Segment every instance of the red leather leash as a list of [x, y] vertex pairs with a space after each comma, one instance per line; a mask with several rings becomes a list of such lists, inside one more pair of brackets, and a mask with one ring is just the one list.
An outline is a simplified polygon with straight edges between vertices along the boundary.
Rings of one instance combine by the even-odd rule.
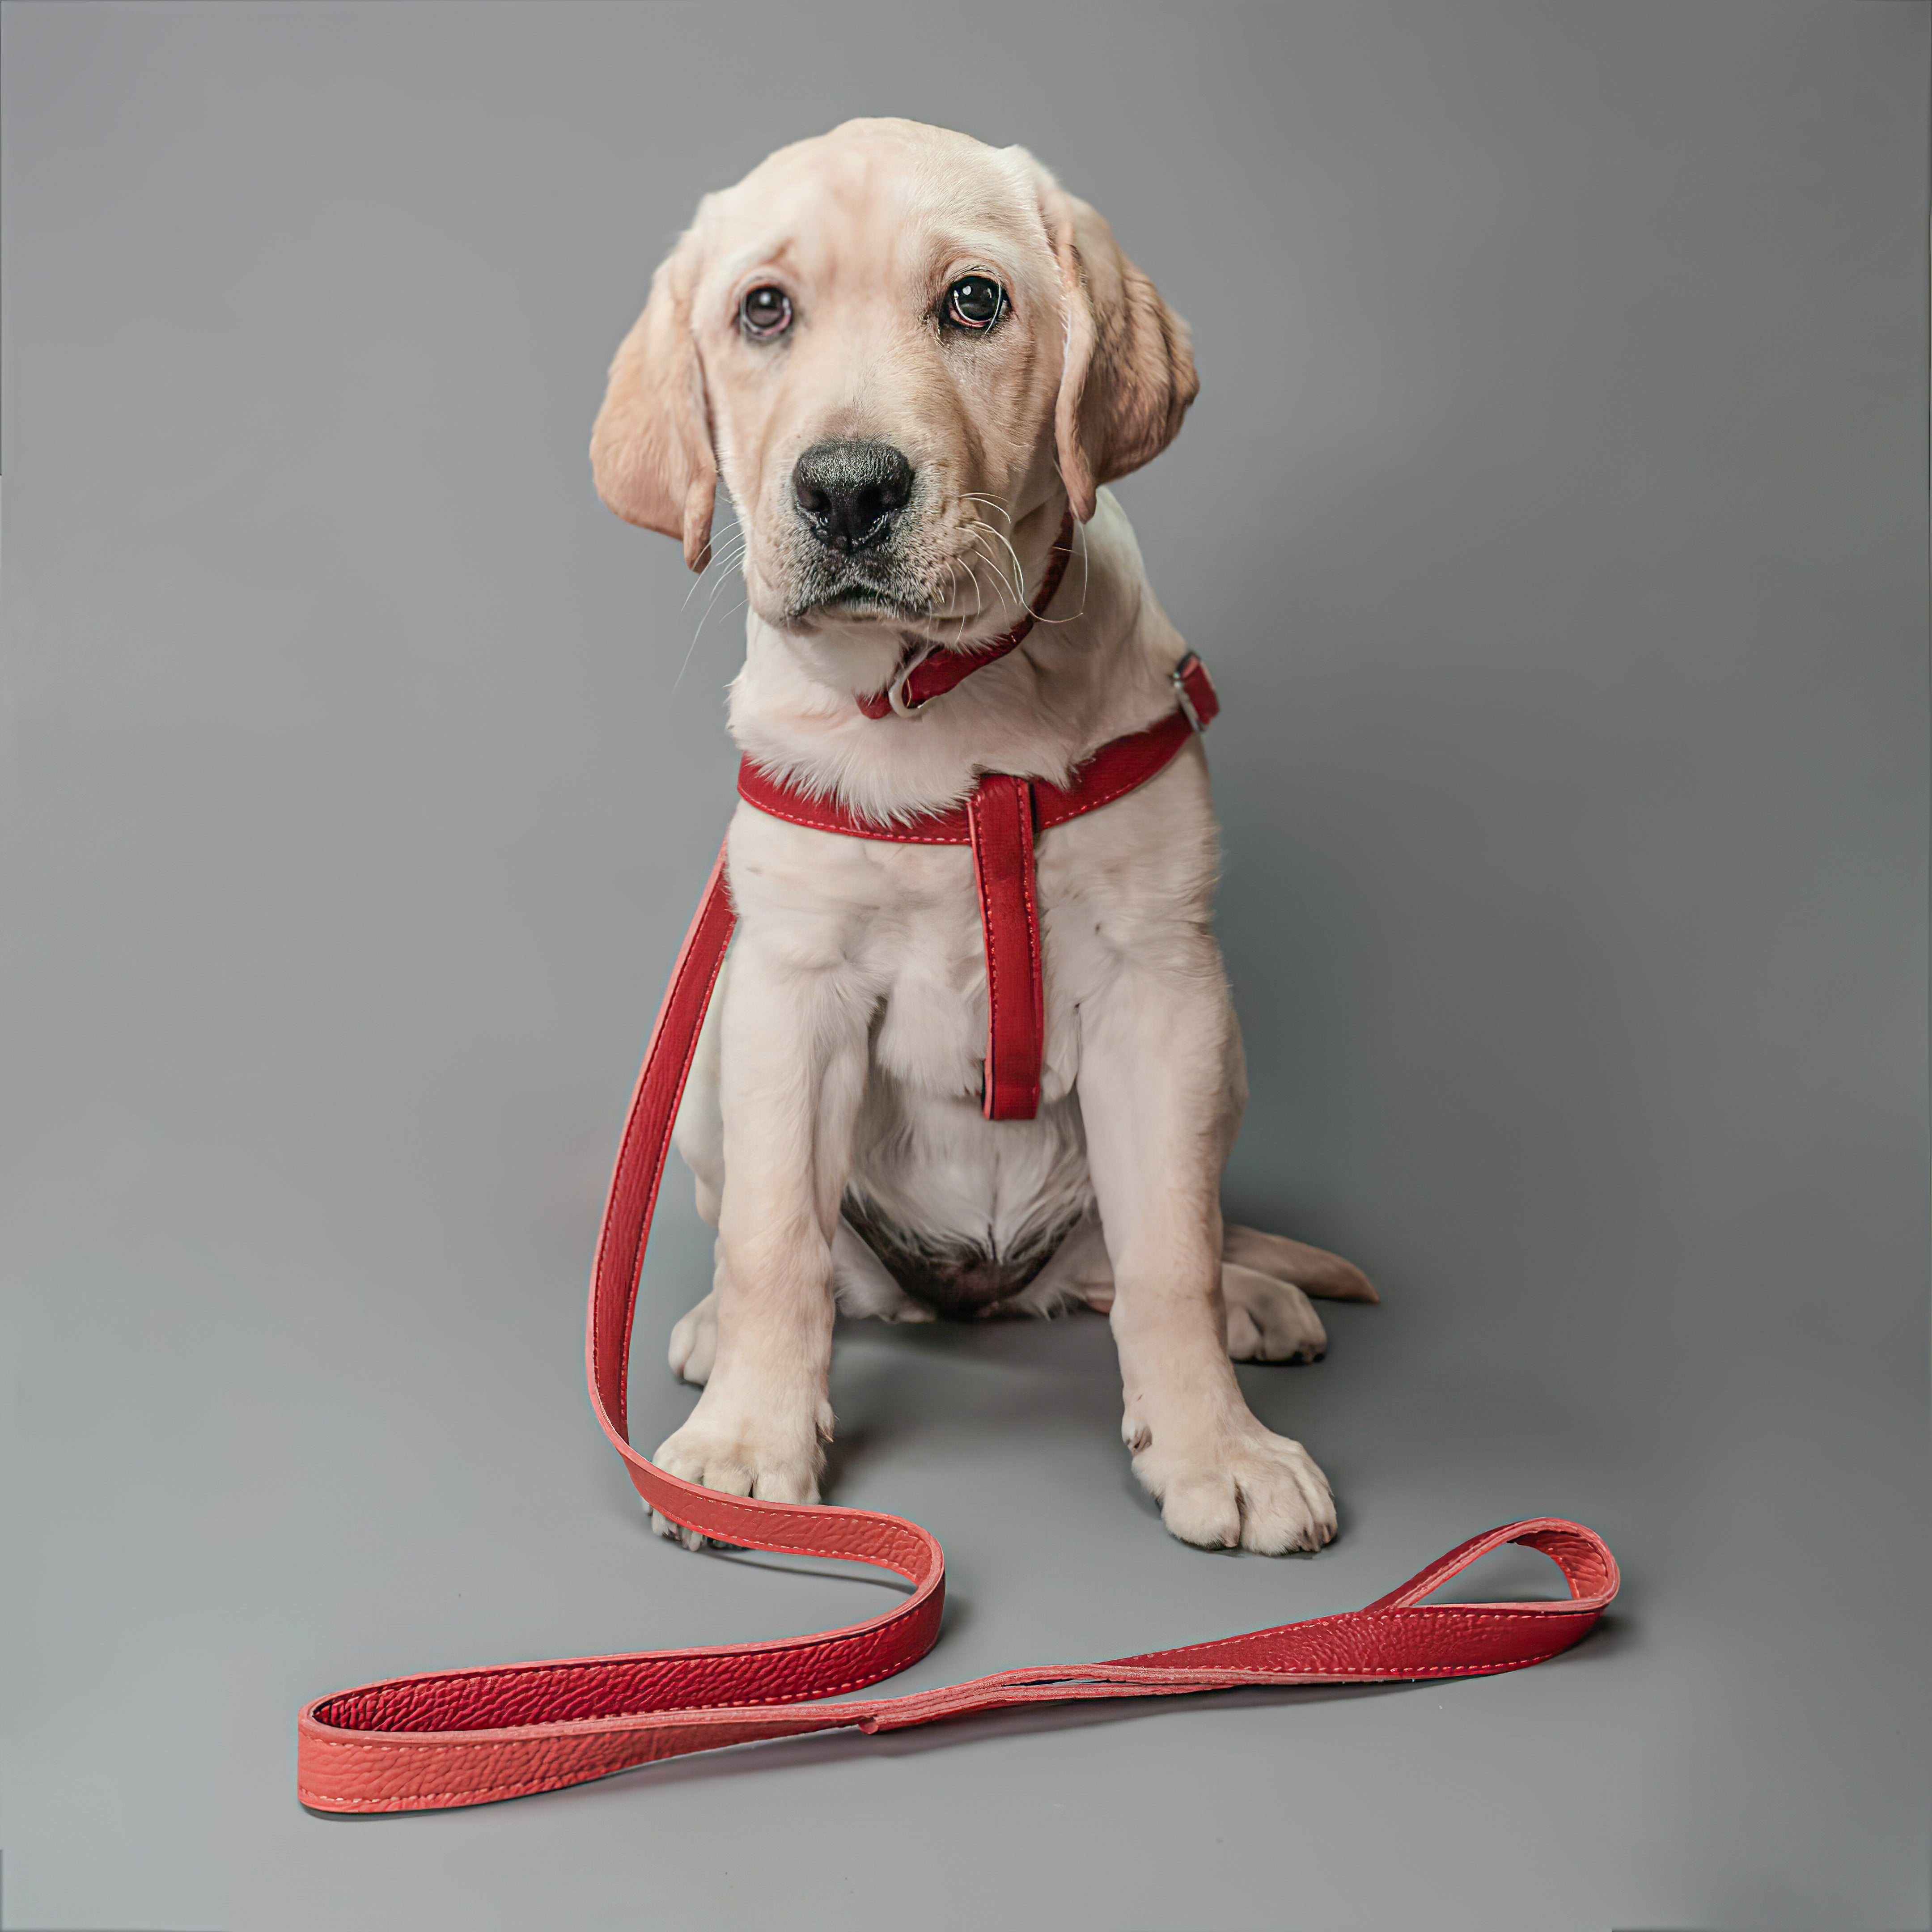
[[[1615, 1559], [1594, 1532], [1556, 1518], [1521, 1520], [1471, 1539], [1366, 1608], [1173, 1649], [1088, 1664], [1040, 1665], [901, 1697], [824, 1702], [894, 1675], [920, 1659], [938, 1637], [944, 1596], [944, 1557], [938, 1541], [917, 1524], [880, 1512], [825, 1505], [785, 1505], [730, 1496], [674, 1478], [638, 1453], [627, 1438], [628, 1359], [641, 1263], [676, 1112], [734, 920], [722, 853], [678, 959], [647, 1048], [617, 1156], [593, 1272], [586, 1345], [593, 1409], [645, 1502], [682, 1526], [737, 1546], [862, 1561], [897, 1572], [914, 1588], [886, 1612], [842, 1630], [766, 1642], [448, 1671], [365, 1685], [312, 1702], [298, 1719], [298, 1796], [311, 1808], [348, 1814], [424, 1810], [482, 1803], [554, 1789], [681, 1754], [840, 1727], [878, 1732], [1019, 1704], [1183, 1693], [1244, 1685], [1400, 1681], [1497, 1672], [1544, 1661], [1584, 1636], [1618, 1587]], [[778, 787], [748, 767], [740, 790], [754, 806], [824, 830], [974, 846], [982, 895], [1010, 895], [1013, 847], [1023, 844], [1030, 880], [1032, 825], [1022, 826], [1018, 779], [998, 788], [976, 831], [972, 806], [886, 831]], [[1118, 797], [1164, 766], [1191, 732], [1201, 700], [1180, 681], [1183, 714], [1103, 749], [1067, 791], [1035, 781], [1029, 818], [1043, 827]], [[1559, 1601], [1438, 1606], [1422, 1600], [1484, 1554], [1508, 1542], [1537, 1548], [1556, 1560], [1572, 1594]], [[988, 1095], [1000, 1081], [989, 1048]]]

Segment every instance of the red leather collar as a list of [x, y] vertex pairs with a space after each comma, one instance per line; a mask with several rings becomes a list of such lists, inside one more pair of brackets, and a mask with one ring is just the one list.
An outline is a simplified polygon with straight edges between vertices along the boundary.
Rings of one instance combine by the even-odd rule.
[[1024, 640], [1058, 590], [1072, 555], [1074, 518], [1070, 506], [1063, 518], [1039, 590], [1017, 624], [997, 638], [957, 650], [938, 647], [899, 670], [884, 690], [856, 698], [857, 708], [869, 718], [880, 719], [896, 709], [905, 715], [914, 714], [933, 700], [953, 688], [970, 675], [1010, 652]]
[[[1040, 831], [1105, 806], [1150, 780], [1165, 767], [1195, 731], [1204, 731], [1219, 712], [1218, 696], [1206, 667], [1191, 651], [1172, 672], [1178, 707], [1153, 725], [1104, 744], [1082, 763], [1065, 789], [1040, 778], [1030, 780], [1034, 827]], [[898, 842], [970, 844], [970, 803], [887, 822], [867, 818], [832, 798], [810, 794], [768, 773], [748, 758], [740, 763], [739, 795], [761, 811], [795, 824], [851, 836]]]
[[1153, 778], [1218, 713], [1218, 700], [1205, 665], [1190, 652], [1172, 672], [1177, 709], [1150, 727], [1107, 742], [1084, 761], [1066, 788], [1010, 774], [984, 773], [962, 804], [894, 822], [865, 818], [833, 799], [809, 794], [765, 772], [748, 758], [741, 763], [738, 791], [755, 808], [790, 823], [845, 836], [896, 842], [971, 845], [987, 962], [988, 1016], [982, 1106], [988, 1119], [1032, 1119], [1038, 1112], [1046, 1013], [1034, 844], [1037, 832], [1108, 804]]

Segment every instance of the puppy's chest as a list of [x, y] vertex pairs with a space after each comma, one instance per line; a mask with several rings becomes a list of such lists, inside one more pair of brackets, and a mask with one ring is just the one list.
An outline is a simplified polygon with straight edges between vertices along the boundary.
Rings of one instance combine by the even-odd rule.
[[[856, 932], [853, 958], [860, 980], [878, 994], [872, 1058], [878, 1072], [923, 1091], [976, 1099], [982, 1084], [988, 1019], [988, 974], [980, 903], [970, 851], [950, 848], [915, 853], [910, 866], [885, 862], [901, 890]], [[1097, 881], [1081, 875], [1048, 835], [1036, 852], [1036, 884], [1046, 1022], [1042, 1097], [1052, 1101], [1072, 1088], [1078, 1067], [1078, 1009], [1084, 995], [1106, 972], [1106, 948], [1090, 901]]]
[[[967, 848], [901, 844], [805, 832], [748, 813], [734, 825], [734, 889], [750, 932], [803, 973], [832, 972], [871, 1012], [871, 1057], [876, 1072], [924, 1093], [970, 1099], [980, 1092], [987, 1027], [987, 962], [972, 856]], [[1100, 993], [1136, 948], [1148, 948], [1187, 916], [1190, 867], [1150, 846], [1130, 802], [1041, 835], [1034, 850], [1046, 1023], [1042, 1099], [1050, 1102], [1070, 1090], [1078, 1073], [1080, 1006]]]

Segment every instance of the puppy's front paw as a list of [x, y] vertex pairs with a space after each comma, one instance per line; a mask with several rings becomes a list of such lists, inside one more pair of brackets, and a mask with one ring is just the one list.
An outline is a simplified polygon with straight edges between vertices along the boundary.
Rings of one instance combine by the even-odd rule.
[[1338, 1526], [1327, 1478], [1299, 1443], [1273, 1434], [1246, 1415], [1192, 1442], [1178, 1434], [1164, 1442], [1158, 1432], [1148, 1437], [1132, 1458], [1135, 1474], [1162, 1506], [1163, 1522], [1170, 1532], [1183, 1541], [1209, 1548], [1240, 1547], [1267, 1556], [1317, 1550], [1333, 1538]]
[[[800, 1428], [788, 1429], [769, 1420], [756, 1420], [715, 1407], [710, 1415], [702, 1400], [689, 1420], [658, 1447], [652, 1460], [669, 1474], [725, 1493], [785, 1503], [815, 1503], [823, 1462], [822, 1438], [832, 1432], [831, 1414], [822, 1404], [819, 1415]], [[700, 1549], [706, 1538], [653, 1510], [652, 1526], [661, 1534], [682, 1541], [690, 1550]]]
[[1226, 1306], [1228, 1353], [1235, 1360], [1312, 1361], [1325, 1354], [1328, 1341], [1324, 1327], [1306, 1293], [1298, 1286], [1237, 1264], [1224, 1262], [1220, 1274]]

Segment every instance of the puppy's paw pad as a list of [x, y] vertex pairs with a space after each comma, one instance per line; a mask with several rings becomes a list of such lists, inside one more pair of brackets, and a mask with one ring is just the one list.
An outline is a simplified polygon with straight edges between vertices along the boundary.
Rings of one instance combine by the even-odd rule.
[[1242, 1360], [1310, 1361], [1320, 1359], [1328, 1346], [1325, 1328], [1306, 1293], [1300, 1287], [1236, 1263], [1223, 1263], [1221, 1281], [1226, 1310], [1228, 1352], [1232, 1358]]

